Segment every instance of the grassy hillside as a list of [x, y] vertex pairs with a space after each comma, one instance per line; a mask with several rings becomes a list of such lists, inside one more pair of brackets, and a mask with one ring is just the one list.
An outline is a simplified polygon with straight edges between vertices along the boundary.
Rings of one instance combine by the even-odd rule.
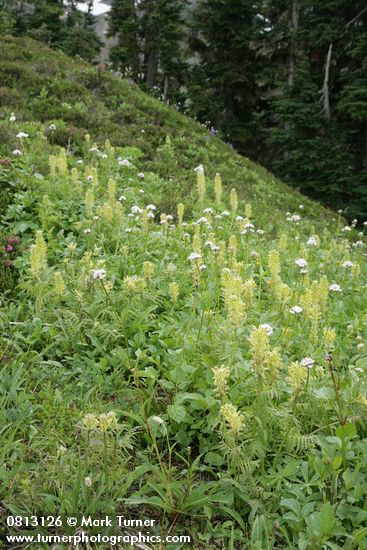
[[[0, 128], [1, 146], [4, 151], [17, 145], [12, 128], [7, 121], [7, 115], [14, 111], [18, 122], [26, 122], [27, 129], [32, 121], [43, 123], [42, 128], [54, 122], [58, 130], [47, 134], [48, 142], [66, 147], [70, 144], [75, 153], [81, 152], [84, 133], [89, 132], [93, 140], [102, 143], [107, 139], [116, 147], [138, 147], [142, 152], [141, 167], [170, 181], [169, 190], [162, 198], [165, 211], [172, 210], [180, 199], [192, 198], [193, 178], [193, 168], [203, 163], [210, 178], [219, 171], [227, 188], [236, 187], [241, 198], [253, 201], [260, 224], [270, 218], [274, 224], [283, 223], [286, 211], [298, 211], [301, 201], [304, 206], [304, 216], [317, 224], [332, 216], [314, 202], [308, 200], [276, 179], [264, 169], [235, 153], [232, 149], [215, 138], [203, 127], [151, 97], [143, 93], [133, 83], [116, 78], [103, 66], [96, 69], [83, 62], [52, 51], [46, 47], [28, 39], [21, 40], [7, 37], [0, 39], [0, 104], [3, 115]], [[172, 147], [169, 153], [161, 148], [168, 134]]]
[[[65, 525], [66, 516], [120, 514], [131, 519], [150, 519], [154, 524], [143, 527], [84, 528], [90, 535], [119, 536], [118, 548], [217, 549], [367, 549], [367, 487], [366, 444], [367, 382], [366, 317], [367, 296], [366, 239], [341, 219], [293, 191], [258, 166], [241, 157], [199, 125], [140, 92], [134, 85], [32, 42], [5, 38], [1, 39], [1, 139], [0, 176], [2, 187], [0, 353], [0, 516], [60, 516], [59, 522], [31, 528], [20, 520], [9, 531], [78, 536], [83, 525]], [[108, 548], [107, 540], [79, 547]], [[3, 528], [4, 548], [12, 547]], [[171, 538], [189, 535], [191, 542]], [[37, 548], [49, 548], [51, 543], [38, 543]]]

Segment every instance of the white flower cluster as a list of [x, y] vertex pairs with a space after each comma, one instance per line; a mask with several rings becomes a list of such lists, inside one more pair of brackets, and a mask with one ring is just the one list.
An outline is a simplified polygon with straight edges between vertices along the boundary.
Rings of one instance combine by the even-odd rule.
[[188, 260], [191, 261], [195, 261], [201, 259], [201, 254], [196, 252], [192, 252], [188, 257]]
[[205, 244], [205, 246], [209, 248], [212, 252], [217, 253], [220, 249], [220, 247], [216, 245], [211, 241], [206, 241]]
[[91, 271], [91, 275], [92, 279], [97, 280], [101, 280], [105, 279], [106, 275], [106, 270], [104, 269], [95, 269]]
[[316, 237], [312, 236], [307, 240], [307, 246], [313, 247], [311, 246], [317, 246], [317, 241]]
[[262, 323], [264, 324], [260, 324], [259, 328], [265, 330], [265, 331], [269, 337], [270, 336], [273, 334], [273, 328], [270, 324], [266, 323]]
[[120, 166], [131, 167], [132, 165], [132, 163], [127, 159], [120, 159], [119, 158], [118, 163]]
[[295, 262], [296, 265], [301, 268], [305, 268], [308, 264], [307, 260], [306, 260], [303, 258], [298, 258]]
[[310, 368], [314, 365], [315, 361], [311, 358], [310, 357], [306, 357], [301, 360], [301, 365], [306, 368]]
[[330, 285], [329, 286], [329, 290], [332, 292], [342, 292], [342, 289], [340, 285], [335, 283], [334, 283]]
[[287, 221], [295, 222], [299, 222], [301, 220], [301, 216], [297, 215], [299, 214], [295, 214], [291, 215], [288, 211], [286, 214], [286, 217]]
[[254, 225], [250, 222], [247, 223], [243, 225], [243, 229], [241, 233], [242, 234], [253, 233], [255, 232]]

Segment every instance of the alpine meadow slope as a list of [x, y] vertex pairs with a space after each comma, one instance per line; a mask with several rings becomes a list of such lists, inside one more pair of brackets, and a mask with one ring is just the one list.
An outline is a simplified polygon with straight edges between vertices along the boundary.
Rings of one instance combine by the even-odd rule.
[[[140, 91], [135, 84], [112, 75], [105, 66], [93, 67], [28, 39], [0, 38], [0, 180], [1, 184], [0, 333], [1, 348], [0, 385], [0, 516], [34, 516], [106, 515], [155, 520], [150, 529], [89, 527], [87, 533], [119, 536], [118, 548], [215, 549], [367, 549], [367, 466], [365, 462], [367, 397], [367, 277], [365, 232], [283, 184], [264, 169], [241, 156], [199, 124]], [[79, 536], [82, 525], [27, 526], [21, 521], [10, 527], [10, 532]], [[191, 543], [165, 537], [191, 536]], [[6, 549], [6, 528], [1, 528]], [[93, 547], [108, 548], [104, 542]]]

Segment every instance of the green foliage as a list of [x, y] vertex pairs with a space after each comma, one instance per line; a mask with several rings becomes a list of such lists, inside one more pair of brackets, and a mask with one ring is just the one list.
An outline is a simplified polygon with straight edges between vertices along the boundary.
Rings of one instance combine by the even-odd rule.
[[82, 0], [81, 4], [88, 2], [88, 11], [84, 13], [78, 9], [75, 0], [31, 0], [26, 3], [15, 1], [2, 0], [0, 4], [0, 23], [4, 28], [4, 32], [18, 36], [26, 35], [46, 43], [53, 47], [63, 50], [69, 55], [77, 55], [89, 61], [95, 61], [99, 53], [102, 43], [98, 37], [94, 27], [95, 21], [92, 11], [92, 2], [88, 0]]
[[[276, 96], [269, 106], [268, 122], [263, 118], [263, 124], [268, 126], [270, 132], [269, 141], [271, 158], [264, 161], [279, 175], [311, 196], [336, 209], [343, 208], [348, 218], [365, 217], [367, 208], [365, 188], [366, 184], [366, 142], [365, 121], [366, 105], [363, 98], [365, 86], [365, 63], [367, 39], [366, 28], [366, 14], [363, 1], [355, 3], [351, 13], [349, 1], [338, 0], [320, 4], [307, 1], [293, 2], [298, 5], [298, 25], [296, 31], [290, 34], [291, 12], [285, 7], [269, 8], [268, 17], [272, 28], [263, 44], [273, 44], [274, 50], [268, 50], [267, 55], [278, 71], [277, 91]], [[331, 53], [327, 93], [322, 92], [325, 76], [327, 55], [331, 45]], [[290, 47], [294, 57], [294, 68], [290, 68], [288, 58], [278, 56], [285, 46]], [[325, 104], [325, 93], [328, 97], [329, 113]], [[280, 47], [276, 49], [279, 37], [283, 37]], [[288, 30], [288, 35], [283, 33], [285, 25]]]

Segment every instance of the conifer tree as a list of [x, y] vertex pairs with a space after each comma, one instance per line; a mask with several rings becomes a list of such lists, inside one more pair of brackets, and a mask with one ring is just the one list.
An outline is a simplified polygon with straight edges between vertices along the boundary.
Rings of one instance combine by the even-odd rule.
[[88, 0], [87, 12], [84, 13], [78, 9], [75, 0], [69, 0], [66, 11], [65, 27], [62, 39], [59, 46], [69, 55], [78, 55], [89, 61], [96, 61], [102, 45], [102, 43], [97, 34], [95, 28], [95, 19], [92, 13], [93, 0]]
[[155, 88], [166, 97], [174, 98], [184, 80], [185, 70], [186, 65], [183, 58], [184, 28], [182, 15], [186, 0], [128, 0], [113, 0], [112, 6], [109, 16], [109, 35], [116, 38], [117, 43], [111, 48], [110, 59], [115, 67], [120, 69], [142, 83], [148, 89]]
[[18, 26], [22, 24], [22, 19], [26, 20], [27, 30], [28, 34], [35, 38], [43, 41], [52, 46], [60, 46], [63, 39], [63, 35], [65, 28], [63, 19], [64, 11], [63, 0], [34, 0], [25, 6], [23, 13], [20, 13], [17, 19]]
[[[366, 50], [367, 46], [366, 23], [367, 10], [362, 2], [356, 1], [352, 8], [348, 0], [332, 0], [318, 4], [313, 0], [295, 0], [298, 5], [298, 23], [296, 32], [292, 34], [292, 10], [281, 11], [275, 2], [267, 2], [271, 31], [268, 36], [268, 51], [274, 51], [274, 43], [282, 35], [284, 47], [295, 52], [292, 82], [284, 71], [286, 65], [283, 59], [283, 70], [278, 71], [278, 80], [274, 82], [275, 99], [268, 104], [269, 138], [268, 142], [272, 157], [268, 164], [270, 168], [305, 192], [334, 208], [347, 208], [346, 213], [352, 217], [367, 213], [367, 195], [365, 189], [367, 182], [366, 161], [366, 102], [365, 98]], [[289, 32], [282, 32], [285, 22]], [[270, 54], [269, 63], [275, 61]]]
[[116, 44], [111, 47], [110, 54], [110, 59], [114, 66], [137, 81], [141, 80], [141, 53], [139, 37], [139, 21], [136, 4], [135, 0], [114, 0], [109, 15], [109, 36], [115, 38]]
[[139, 7], [142, 15], [141, 22], [141, 36], [143, 47], [143, 57], [145, 81], [148, 87], [159, 86], [166, 96], [172, 83], [177, 89], [177, 82], [183, 81], [183, 74], [185, 65], [182, 54], [182, 44], [184, 39], [183, 18], [183, 9], [186, 4], [185, 0], [141, 0]]
[[255, 54], [254, 43], [259, 27], [256, 2], [223, 0], [200, 0], [192, 15], [192, 31], [191, 44], [194, 62], [191, 68], [189, 94], [193, 107], [192, 111], [201, 121], [209, 121], [215, 128], [220, 129], [226, 138], [242, 151], [251, 154], [256, 144], [255, 125], [256, 101], [258, 90], [257, 76], [259, 68]]

